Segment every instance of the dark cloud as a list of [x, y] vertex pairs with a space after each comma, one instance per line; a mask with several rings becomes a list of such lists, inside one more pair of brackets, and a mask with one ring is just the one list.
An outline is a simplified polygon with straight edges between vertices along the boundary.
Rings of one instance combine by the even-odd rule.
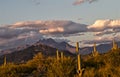
[[[24, 33], [30, 32], [30, 31], [35, 31], [34, 29], [15, 29], [15, 28], [9, 28], [9, 27], [0, 28], [0, 38], [9, 39], [14, 37], [18, 37], [20, 34], [24, 34]], [[37, 31], [37, 30], [36, 31]]]
[[73, 34], [68, 34], [64, 35], [64, 37], [75, 36], [80, 36], [85, 34], [83, 33], [77, 33]]
[[67, 39], [55, 38], [53, 39], [57, 42], [69, 42], [71, 41]]
[[0, 49], [7, 49], [12, 48], [15, 47], [13, 48], [21, 46], [25, 46], [26, 44], [31, 45], [31, 44], [36, 42], [41, 39], [44, 39], [44, 37], [40, 34], [37, 32], [32, 31], [24, 33], [18, 35], [17, 37], [13, 37], [8, 39], [2, 39], [0, 40], [4, 42], [0, 42]]
[[[44, 34], [48, 34], [51, 35], [49, 34], [54, 35], [66, 35], [73, 34], [81, 32], [86, 32], [87, 30], [87, 25], [75, 23], [70, 21], [61, 21], [58, 23], [59, 22], [55, 22], [52, 24], [52, 28], [51, 26], [47, 26], [46, 29], [43, 29], [39, 31], [40, 33]], [[65, 24], [60, 24], [63, 23]], [[52, 22], [51, 21], [51, 23], [52, 23]]]
[[0, 38], [2, 38], [7, 39], [8, 37], [8, 39], [13, 37], [18, 36], [16, 35], [20, 32], [16, 33], [16, 30], [7, 28], [8, 27], [3, 27], [5, 28], [0, 28]]
[[98, 44], [102, 44], [105, 43], [103, 44], [111, 42], [113, 40], [87, 40], [83, 42], [85, 43], [83, 44], [93, 45], [94, 43]]
[[60, 35], [62, 35], [73, 34], [81, 32], [86, 32], [87, 30], [87, 25], [75, 23], [76, 22], [61, 20], [55, 20], [53, 21], [34, 21], [20, 22], [16, 23], [12, 26], [11, 27], [11, 28], [22, 29], [31, 29], [40, 30], [38, 31], [42, 34], [49, 35], [57, 35], [55, 36]]
[[95, 39], [91, 40], [83, 40], [83, 42], [81, 43], [86, 44], [92, 46], [96, 41], [96, 44], [99, 44], [97, 45], [102, 44], [111, 43], [113, 39], [116, 41], [120, 41], [120, 35], [118, 34], [115, 36], [111, 36], [113, 35], [109, 36], [97, 37]]
[[[44, 39], [45, 37], [46, 35], [46, 37], [49, 36], [53, 37], [53, 36], [57, 38], [57, 37], [64, 36], [62, 37], [66, 36], [66, 37], [78, 35], [79, 32], [83, 32], [87, 31], [87, 25], [81, 24], [76, 23], [71, 21], [63, 21], [57, 20], [59, 21], [30, 21], [22, 22], [18, 22], [14, 24], [3, 27], [0, 27], [0, 48], [3, 48], [1, 49], [16, 47], [22, 45], [28, 44], [39, 40], [40, 39]], [[60, 41], [63, 39], [58, 40]]]
[[103, 35], [115, 33], [116, 32], [112, 29], [108, 29], [110, 30], [100, 31], [102, 32], [97, 32], [96, 31], [95, 36], [103, 36]]
[[[119, 31], [120, 33], [120, 20], [108, 20], [96, 21], [95, 24], [94, 24], [90, 26], [83, 24], [76, 23], [71, 21], [59, 20], [52, 20], [54, 21], [50, 20], [52, 21], [32, 21], [18, 22], [14, 24], [3, 27], [0, 27], [0, 48], [4, 46], [3, 45], [6, 47], [13, 46], [23, 45], [24, 44], [34, 42], [34, 40], [43, 39], [44, 39], [44, 38], [49, 36], [54, 38], [57, 37], [55, 38], [63, 37], [76, 36], [85, 35], [86, 32], [94, 32], [96, 36], [100, 36], [108, 34], [114, 34], [115, 37]], [[85, 41], [84, 44], [90, 44], [94, 42], [94, 41], [100, 44], [100, 43], [104, 42], [105, 43], [109, 42], [109, 40], [111, 40], [112, 37], [111, 36], [108, 38], [109, 37], [105, 37], [97, 38], [97, 39], [93, 41], [89, 40], [90, 41]]]

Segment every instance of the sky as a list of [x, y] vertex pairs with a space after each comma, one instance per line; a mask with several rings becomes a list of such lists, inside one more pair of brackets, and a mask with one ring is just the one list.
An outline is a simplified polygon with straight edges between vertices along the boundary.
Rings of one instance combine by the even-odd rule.
[[[45, 36], [45, 37], [49, 36], [50, 37], [66, 39], [70, 41], [69, 43], [75, 45], [71, 42], [75, 42], [77, 41], [81, 42], [82, 40], [82, 45], [85, 46], [89, 44], [89, 45], [95, 41], [95, 42], [100, 43], [111, 41], [112, 38], [113, 40], [113, 37], [116, 37], [117, 41], [120, 37], [119, 33], [120, 27], [120, 4], [119, 6], [120, 0], [0, 0], [0, 27], [1, 25], [0, 32], [0, 40], [3, 42], [0, 42], [0, 46], [2, 47], [2, 44], [5, 44], [12, 41], [17, 42], [15, 40], [18, 40], [18, 38], [26, 38], [36, 36], [41, 38], [41, 37]], [[44, 26], [39, 27], [40, 30], [34, 29], [34, 30], [29, 28], [31, 28], [30, 25], [36, 25], [41, 24], [40, 21], [46, 21], [46, 22], [42, 22], [42, 24], [45, 23], [52, 24], [52, 26], [42, 27]], [[63, 24], [57, 26], [53, 24], [58, 24], [63, 23]], [[8, 37], [6, 38], [7, 35], [9, 35], [9, 40], [8, 42]], [[48, 21], [55, 21], [53, 22], [47, 22]], [[26, 25], [27, 23], [27, 28], [25, 27]], [[56, 22], [59, 21], [61, 22]], [[5, 31], [8, 30], [7, 32]]]
[[77, 2], [77, 0], [18, 0], [0, 0], [0, 24], [12, 24], [19, 21], [36, 20], [70, 20], [81, 23], [87, 24], [91, 24], [95, 22], [95, 20], [100, 19], [119, 19], [120, 17], [120, 4], [119, 6], [120, 0], [98, 0], [91, 3], [87, 2], [87, 1], [83, 3], [74, 5], [75, 2]]

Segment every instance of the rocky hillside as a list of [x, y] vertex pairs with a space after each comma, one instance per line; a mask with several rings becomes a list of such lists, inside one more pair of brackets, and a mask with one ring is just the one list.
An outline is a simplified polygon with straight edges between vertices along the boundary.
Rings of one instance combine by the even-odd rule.
[[[29, 47], [25, 49], [18, 51], [13, 52], [8, 54], [6, 54], [7, 61], [10, 62], [16, 62], [17, 63], [24, 62], [33, 58], [33, 56], [40, 52], [44, 55], [47, 56], [55, 56], [56, 54], [56, 50], [58, 49], [45, 45], [38, 43], [40, 44], [36, 44]], [[64, 52], [65, 55], [74, 55], [68, 51], [59, 50], [60, 52]], [[3, 57], [6, 55], [2, 55], [0, 58], [0, 64], [3, 63]]]

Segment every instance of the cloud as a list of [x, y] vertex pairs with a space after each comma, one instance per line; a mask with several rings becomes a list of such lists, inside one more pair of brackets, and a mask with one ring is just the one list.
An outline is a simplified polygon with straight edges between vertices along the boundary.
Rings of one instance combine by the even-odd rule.
[[73, 5], [78, 5], [85, 2], [83, 1], [85, 0], [78, 0], [74, 2]]
[[83, 42], [81, 42], [85, 45], [83, 46], [93, 46], [94, 42], [95, 43], [98, 45], [102, 44], [111, 43], [113, 39], [113, 37], [108, 37], [110, 38], [106, 37], [98, 37], [93, 40], [83, 40]]
[[24, 46], [27, 44], [29, 44], [29, 45], [36, 42], [41, 39], [45, 39], [44, 38], [40, 33], [32, 31], [24, 33], [22, 33], [15, 37], [14, 36], [8, 39], [9, 38], [6, 39], [2, 38], [4, 39], [0, 38], [1, 42], [0, 43], [0, 49], [4, 49], [2, 50], [12, 48], [14, 47], [15, 49], [15, 47]]
[[120, 30], [120, 20], [114, 20], [108, 19], [106, 20], [97, 20], [94, 24], [87, 27], [89, 30], [97, 32], [99, 31], [103, 31], [107, 29], [114, 29], [114, 30], [119, 28]]
[[98, 0], [77, 0], [72, 4], [75, 5], [79, 5], [86, 2], [92, 3], [93, 2]]
[[16, 46], [14, 47], [21, 45], [25, 45], [25, 44], [34, 42], [40, 39], [43, 39], [48, 36], [54, 37], [53, 36], [57, 38], [57, 37], [62, 36], [70, 37], [68, 36], [73, 35], [78, 35], [79, 32], [83, 32], [87, 31], [87, 25], [75, 23], [76, 22], [61, 20], [52, 20], [54, 21], [50, 20], [52, 21], [31, 21], [17, 22], [13, 24], [2, 27], [0, 27], [0, 48], [4, 49], [7, 48], [13, 47]]
[[111, 43], [114, 38], [116, 42], [117, 41], [120, 41], [120, 35], [118, 34], [114, 35], [116, 36], [106, 35], [108, 36], [102, 36], [98, 37], [100, 36], [95, 37], [95, 39], [91, 40], [83, 40], [82, 44], [83, 42], [83, 44], [89, 46], [87, 45], [92, 46], [94, 43], [95, 41], [97, 45], [98, 43], [98, 45], [101, 44]]
[[93, 45], [96, 41], [96, 44], [99, 44], [111, 42], [113, 38], [109, 37], [110, 38], [106, 37], [98, 37], [93, 40], [84, 40], [84, 44], [92, 44]]
[[33, 0], [33, 1], [35, 4], [36, 5], [40, 5], [40, 0]]
[[65, 34], [64, 37], [65, 37], [74, 36], [72, 37], [76, 36], [80, 36], [85, 34], [81, 32], [81, 33], [69, 34]]
[[21, 33], [22, 34], [32, 31], [30, 30], [34, 31], [36, 30], [28, 29], [23, 29], [11, 28], [7, 26], [5, 27], [0, 27], [0, 38], [9, 39], [14, 37], [18, 37]]
[[0, 39], [0, 45], [5, 45], [3, 44], [7, 41], [5, 39], [1, 38]]
[[70, 21], [58, 21], [60, 22], [56, 21], [55, 22], [51, 22], [51, 24], [45, 24], [47, 25], [44, 29], [40, 29], [40, 31], [39, 32], [43, 34], [54, 35], [58, 35], [56, 36], [60, 35], [64, 35], [62, 36], [66, 35], [75, 34], [76, 33], [83, 32], [87, 31], [87, 25], [75, 23]]
[[43, 34], [54, 33], [60, 32], [64, 32], [64, 29], [62, 27], [58, 27], [56, 28], [52, 28], [44, 30], [40, 30], [39, 32]]
[[106, 35], [112, 34], [113, 36], [117, 34], [119, 31], [120, 33], [120, 20], [114, 20], [108, 19], [106, 20], [96, 20], [94, 24], [87, 27], [90, 32], [94, 32], [95, 34], [94, 35], [98, 36], [102, 36], [108, 34]]
[[9, 39], [11, 38], [16, 37], [20, 34], [24, 32], [23, 30], [19, 31], [21, 30], [12, 29], [8, 27], [3, 27], [1, 28], [0, 29], [0, 38]]
[[109, 30], [105, 30], [100, 32], [95, 32], [95, 36], [102, 36], [107, 34], [111, 34], [116, 32], [118, 32], [113, 30], [113, 29], [107, 29]]
[[92, 46], [92, 45], [95, 41], [97, 44], [101, 44], [110, 43], [113, 39], [114, 38], [116, 39], [114, 40], [120, 41], [120, 34], [119, 36], [120, 32], [120, 20], [115, 20], [108, 19], [104, 20], [96, 20], [94, 24], [87, 26], [88, 30], [88, 32], [92, 32], [94, 36], [93, 35], [94, 39], [88, 40], [83, 40], [83, 44], [86, 46]]
[[[34, 26], [34, 23], [30, 22], [23, 22], [25, 23], [21, 22], [19, 22], [11, 25], [7, 25], [3, 27], [0, 27], [0, 49], [10, 48], [15, 47], [21, 45], [26, 45], [27, 43], [31, 43], [35, 41], [35, 40], [38, 41], [38, 39], [44, 38], [43, 37], [43, 35], [39, 33], [39, 30], [37, 26]], [[36, 23], [37, 25], [37, 20]]]
[[52, 20], [54, 21], [50, 20], [52, 21], [34, 21], [20, 22], [13, 24], [14, 25], [10, 27], [12, 28], [21, 29], [33, 29], [38, 30], [41, 34], [50, 35], [57, 35], [55, 36], [62, 35], [73, 34], [81, 32], [83, 32], [87, 31], [87, 25], [75, 23], [76, 22], [61, 20]]
[[[95, 41], [100, 44], [101, 43], [106, 43], [110, 41], [108, 40], [111, 40], [113, 36], [110, 34], [113, 34], [115, 38], [120, 31], [120, 20], [97, 20], [94, 24], [89, 26], [84, 24], [76, 23], [71, 21], [61, 20], [40, 21], [40, 20], [38, 21], [30, 21], [18, 22], [14, 24], [3, 27], [0, 27], [0, 48], [10, 47], [21, 45], [28, 43], [31, 43], [37, 41], [35, 40], [43, 39], [47, 37], [57, 38], [62, 37], [76, 36], [85, 35], [86, 37], [87, 32], [95, 33], [95, 35], [97, 38], [92, 41], [93, 40], [87, 40], [89, 41], [83, 40], [85, 44], [90, 44], [94, 42]], [[110, 35], [112, 36], [107, 36], [107, 38], [106, 35]], [[104, 34], [105, 36], [103, 36]]]
[[66, 39], [57, 38], [53, 38], [55, 41], [60, 43], [61, 42], [70, 42], [70, 40]]

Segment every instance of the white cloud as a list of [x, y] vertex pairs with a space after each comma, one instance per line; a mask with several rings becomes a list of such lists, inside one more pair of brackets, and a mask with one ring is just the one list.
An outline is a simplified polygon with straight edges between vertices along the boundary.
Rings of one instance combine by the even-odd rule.
[[103, 31], [107, 29], [114, 29], [114, 30], [119, 28], [120, 30], [120, 20], [113, 20], [107, 19], [109, 20], [98, 20], [92, 25], [88, 26], [88, 28], [89, 30], [98, 32], [99, 31]]
[[120, 33], [120, 20], [114, 20], [108, 19], [106, 20], [96, 20], [94, 24], [87, 27], [90, 32], [94, 32], [95, 34], [93, 35], [97, 36], [110, 35], [115, 36], [119, 31]]

